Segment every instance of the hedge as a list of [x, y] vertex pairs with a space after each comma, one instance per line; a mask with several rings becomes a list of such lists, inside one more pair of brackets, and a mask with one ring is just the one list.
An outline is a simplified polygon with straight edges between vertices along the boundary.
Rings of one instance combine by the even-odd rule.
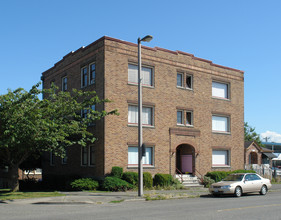
[[70, 183], [71, 187], [75, 190], [95, 190], [99, 187], [99, 183], [96, 181], [90, 178], [81, 178], [83, 179], [78, 179]]
[[119, 178], [122, 178], [123, 172], [123, 168], [117, 166], [113, 166], [115, 167], [112, 167], [111, 176]]
[[172, 175], [168, 174], [156, 174], [154, 177], [154, 186], [159, 186], [163, 187], [164, 185], [164, 187], [169, 186], [173, 184], [173, 179]]
[[122, 179], [135, 186], [139, 185], [138, 184], [138, 173], [134, 172], [124, 172], [122, 178]]
[[133, 185], [129, 183], [124, 180], [120, 179], [116, 177], [106, 177], [102, 185], [102, 188], [108, 191], [125, 191], [133, 188]]
[[152, 188], [153, 184], [153, 179], [151, 173], [147, 172], [144, 172], [143, 175], [143, 181], [144, 187], [150, 189], [148, 188]]

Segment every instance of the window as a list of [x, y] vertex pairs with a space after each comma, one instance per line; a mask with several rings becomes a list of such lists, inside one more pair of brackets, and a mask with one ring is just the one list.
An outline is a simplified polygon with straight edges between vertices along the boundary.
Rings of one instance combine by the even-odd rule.
[[[142, 110], [142, 124], [145, 126], [153, 126], [153, 108], [151, 107], [143, 107]], [[129, 105], [128, 110], [128, 123], [131, 124], [138, 124], [138, 106], [133, 105]]]
[[184, 124], [183, 115], [183, 111], [179, 110], [177, 112], [177, 124], [182, 125]]
[[62, 80], [62, 91], [67, 91], [67, 77], [63, 77]]
[[87, 86], [87, 79], [88, 81], [87, 77], [88, 73], [88, 68], [87, 67], [83, 67], [81, 71], [81, 87], [83, 88]]
[[185, 110], [177, 110], [177, 125], [193, 126], [193, 111]]
[[[193, 89], [193, 76], [191, 75], [186, 74], [182, 73], [177, 73], [177, 87], [181, 88], [192, 89]], [[184, 79], [185, 77], [185, 81], [184, 83]]]
[[181, 73], [177, 73], [177, 86], [179, 87], [183, 87], [183, 74]]
[[186, 115], [185, 113], [186, 117], [185, 116], [186, 121], [186, 125], [188, 126], [192, 126], [193, 124], [193, 112], [189, 111], [186, 111]]
[[51, 153], [50, 151], [50, 165], [53, 166], [54, 166], [54, 162], [55, 156], [52, 151]]
[[[89, 109], [85, 109], [81, 110], [81, 117], [83, 118], [87, 118], [87, 116], [90, 111]], [[97, 106], [93, 105], [90, 107], [94, 112], [96, 108], [96, 107]]]
[[62, 159], [62, 164], [67, 164], [67, 158], [68, 160], [67, 153], [68, 153], [66, 149], [65, 154], [65, 155]]
[[230, 165], [229, 158], [229, 151], [227, 150], [213, 150], [212, 153], [212, 166], [228, 166]]
[[[142, 79], [142, 85], [145, 86], [153, 86], [153, 80], [152, 82], [153, 74], [153, 69], [149, 67], [146, 67], [142, 66], [142, 75], [141, 73]], [[138, 67], [137, 65], [129, 64], [128, 67], [128, 82], [134, 84], [138, 84]]]
[[229, 99], [229, 84], [226, 83], [216, 82], [213, 81], [212, 84], [212, 96], [216, 98], [227, 99]]
[[218, 132], [229, 133], [230, 131], [229, 121], [229, 117], [225, 116], [221, 116], [213, 115], [212, 118], [212, 131], [214, 132]]
[[[134, 166], [138, 165], [138, 147], [128, 147], [128, 165], [134, 165]], [[153, 166], [153, 147], [146, 147], [146, 150], [145, 157], [143, 157], [143, 164], [149, 166]]]
[[89, 65], [90, 74], [89, 77], [89, 81], [90, 79], [89, 84], [94, 84], [95, 83], [96, 75], [96, 68], [95, 63], [93, 63]]
[[186, 75], [186, 88], [188, 89], [192, 89], [192, 75]]
[[81, 165], [84, 166], [91, 166], [95, 165], [95, 153], [94, 146], [90, 145], [92, 146], [81, 147]]

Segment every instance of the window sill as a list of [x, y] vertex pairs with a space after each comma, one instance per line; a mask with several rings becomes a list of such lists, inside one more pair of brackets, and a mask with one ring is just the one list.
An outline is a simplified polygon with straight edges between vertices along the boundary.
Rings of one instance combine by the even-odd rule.
[[231, 100], [227, 98], [217, 97], [212, 96], [212, 99], [221, 100], [225, 101], [229, 101], [230, 103]]
[[[149, 85], [142, 85], [142, 87], [153, 89], [156, 87]], [[128, 85], [137, 86], [138, 86], [138, 83], [134, 83], [128, 82]]]
[[193, 88], [189, 88], [185, 87], [177, 86], [178, 89], [186, 90], [193, 91]]
[[187, 125], [181, 124], [177, 124], [177, 126], [181, 127], [194, 128], [194, 126], [192, 125]]
[[[128, 164], [127, 169], [136, 169], [139, 167], [136, 165], [137, 166], [133, 165], [129, 165]], [[147, 166], [143, 165], [143, 169], [155, 169], [155, 166], [151, 165], [152, 166]]]
[[212, 168], [231, 168], [231, 166], [227, 165], [212, 165]]
[[[143, 128], [148, 128], [155, 129], [155, 126], [146, 125], [142, 125]], [[138, 127], [138, 124], [128, 124], [128, 127]]]
[[231, 133], [229, 132], [224, 132], [216, 131], [212, 131], [213, 134], [218, 134], [227, 135], [231, 135]]

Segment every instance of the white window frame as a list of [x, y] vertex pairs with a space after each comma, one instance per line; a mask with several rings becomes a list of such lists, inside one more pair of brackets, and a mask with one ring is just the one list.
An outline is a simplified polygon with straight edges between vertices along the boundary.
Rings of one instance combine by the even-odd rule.
[[[180, 123], [178, 123], [178, 120], [177, 121], [177, 125], [180, 126], [192, 127], [194, 126], [193, 119], [193, 112], [194, 111], [190, 110], [177, 109], [177, 113], [178, 114], [178, 112], [182, 112], [182, 122]], [[187, 121], [187, 113], [190, 113], [191, 115], [191, 124], [188, 124]], [[178, 117], [178, 116], [177, 114], [177, 120], [178, 119]]]
[[[230, 83], [217, 81], [213, 80], [212, 83], [212, 97], [216, 99], [229, 100], [230, 100]], [[222, 86], [226, 86], [226, 90], [223, 90], [226, 92], [224, 92], [225, 94], [223, 95], [217, 94], [222, 92], [218, 90], [221, 88], [217, 88], [213, 85]]]
[[[193, 75], [191, 74], [185, 74], [185, 88], [191, 90], [193, 90]], [[187, 85], [187, 83], [186, 80], [187, 82], [187, 77], [190, 77], [191, 82], [189, 83], [191, 84], [189, 88]]]
[[[85, 66], [81, 68], [81, 88], [84, 88], [88, 86], [88, 79], [85, 79], [84, 76], [87, 77], [88, 77], [88, 75], [89, 71], [88, 66]], [[84, 73], [84, 69], [87, 69], [87, 73], [85, 75]]]
[[[188, 110], [184, 112], [186, 113], [184, 114], [185, 116], [184, 115], [185, 121], [185, 125], [189, 127], [193, 127], [193, 111]], [[187, 122], [187, 113], [190, 113], [191, 115], [191, 122], [189, 125]]]
[[[137, 64], [129, 63], [128, 66], [128, 84], [134, 85], [138, 85], [138, 66]], [[144, 65], [141, 66], [142, 70], [142, 73], [144, 68], [152, 70], [150, 72], [150, 84], [145, 84], [143, 83], [144, 79], [144, 77], [142, 74], [142, 86], [145, 87], [154, 87], [154, 68], [150, 66]], [[134, 69], [136, 69], [135, 77], [133, 76], [130, 77], [130, 66], [134, 66]], [[132, 78], [136, 78], [132, 80], [129, 79]]]
[[[128, 167], [137, 167], [138, 165], [138, 146], [128, 146]], [[146, 163], [146, 161], [147, 161], [145, 157], [143, 157], [143, 167], [154, 167], [155, 149], [154, 151], [155, 147], [153, 146], [147, 146], [146, 149], [146, 155], [148, 155], [149, 157], [149, 154], [147, 150], [149, 148], [150, 150], [150, 163]], [[135, 153], [136, 155], [135, 154], [135, 159], [132, 161], [135, 161], [135, 163], [130, 163], [130, 155], [129, 148], [134, 148], [134, 152], [131, 154]]]
[[[230, 126], [231, 128], [230, 124], [231, 122], [230, 120], [230, 116], [226, 115], [221, 115], [213, 114], [212, 117], [212, 132], [214, 133], [229, 134], [230, 134]], [[226, 131], [221, 129], [222, 130], [216, 130], [213, 128], [217, 125], [214, 125], [214, 117], [219, 118], [225, 118], [227, 121], [227, 126]]]
[[[89, 85], [92, 85], [96, 83], [96, 63], [94, 62], [92, 63], [90, 63], [89, 66]], [[95, 67], [94, 71], [91, 69], [91, 66], [94, 65]], [[92, 79], [92, 73], [94, 72], [94, 76]]]
[[[184, 124], [184, 111], [182, 110], [177, 110], [177, 125], [179, 125], [183, 126]], [[178, 119], [178, 113], [181, 113], [181, 121], [179, 124]]]
[[[177, 87], [182, 88], [184, 87], [183, 84], [184, 73], [182, 73], [178, 72], [177, 75]], [[178, 76], [182, 77], [181, 78], [181, 85], [178, 85]]]
[[[137, 126], [138, 124], [138, 106], [133, 104], [129, 104], [128, 107], [128, 124], [130, 125]], [[144, 110], [147, 108], [151, 109], [151, 124], [144, 124], [144, 122], [142, 123], [143, 127], [154, 127], [154, 107], [152, 106], [143, 105], [142, 112], [143, 110], [142, 120], [144, 120], [145, 119], [144, 114]], [[135, 119], [135, 122], [130, 121], [130, 107], [134, 107], [136, 110], [135, 117], [134, 115]]]
[[63, 77], [62, 78], [62, 88], [61, 86], [62, 90], [63, 91], [67, 91], [67, 76]]
[[[230, 167], [230, 150], [226, 149], [213, 149], [212, 152], [212, 167]], [[213, 153], [216, 152], [216, 154]], [[224, 156], [225, 154], [225, 158]], [[218, 161], [220, 162], [217, 162]]]

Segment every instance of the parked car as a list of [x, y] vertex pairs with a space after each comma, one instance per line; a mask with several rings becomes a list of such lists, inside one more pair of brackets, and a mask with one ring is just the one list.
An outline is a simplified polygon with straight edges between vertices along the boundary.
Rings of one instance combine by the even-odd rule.
[[213, 184], [210, 186], [209, 191], [211, 194], [215, 196], [223, 194], [233, 194], [237, 197], [239, 197], [244, 193], [251, 193], [258, 192], [262, 195], [265, 195], [267, 192], [271, 187], [271, 183], [269, 179], [264, 178], [257, 174], [253, 173], [241, 173], [237, 174], [231, 174], [221, 181]]

